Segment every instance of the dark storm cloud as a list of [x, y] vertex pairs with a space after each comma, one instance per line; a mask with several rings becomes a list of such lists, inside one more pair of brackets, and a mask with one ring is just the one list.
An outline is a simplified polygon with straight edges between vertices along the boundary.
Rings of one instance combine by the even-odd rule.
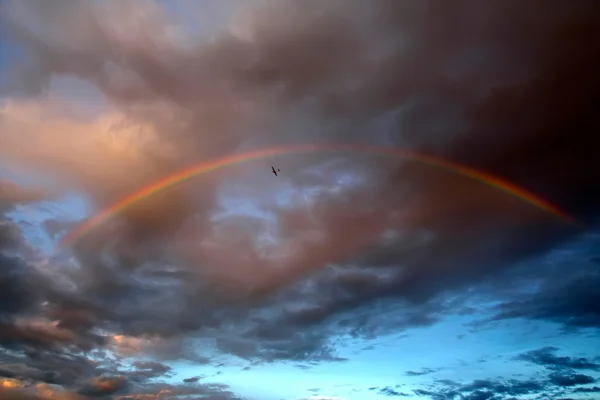
[[159, 379], [166, 377], [169, 370], [167, 366], [154, 362], [139, 362], [133, 370], [123, 369], [121, 365], [98, 357], [93, 361], [82, 355], [69, 354], [62, 351], [54, 352], [30, 352], [15, 356], [4, 355], [0, 356], [0, 374], [26, 384], [27, 388], [14, 392], [20, 395], [29, 394], [33, 396], [36, 392], [32, 385], [56, 385], [59, 390], [66, 391], [68, 396], [78, 399], [77, 393], [85, 398], [91, 397], [108, 398], [107, 396], [126, 396], [123, 398], [144, 398], [135, 396], [153, 395], [160, 399], [191, 395], [208, 396], [212, 395], [220, 399], [238, 399], [224, 385], [208, 384], [190, 384], [180, 386], [163, 383]]
[[21, 259], [17, 257], [4, 256], [0, 252], [0, 317], [9, 316], [33, 310], [36, 306], [36, 300], [39, 300], [39, 293], [36, 292], [36, 287], [39, 287], [41, 278], [34, 269]]
[[[586, 328], [598, 328], [600, 324], [600, 313], [598, 292], [595, 288], [600, 282], [600, 276], [597, 266], [591, 260], [597, 252], [599, 240], [597, 232], [590, 232], [563, 246], [558, 247], [541, 259], [534, 259], [530, 262], [508, 274], [514, 279], [527, 280], [531, 282], [536, 282], [537, 288], [533, 293], [529, 293], [509, 291], [500, 295], [505, 299], [490, 310], [493, 314], [492, 320], [503, 320], [515, 318], [528, 318], [555, 322], [571, 330]], [[550, 349], [541, 349], [539, 355], [550, 353]], [[505, 282], [497, 286], [503, 287]]]
[[[19, 350], [50, 351], [67, 347], [87, 351], [106, 342], [104, 338], [90, 332], [89, 328], [77, 330], [63, 324], [63, 320], [51, 311], [57, 305], [52, 301], [62, 298], [64, 294], [57, 295], [59, 287], [55, 285], [51, 276], [44, 275], [20, 256], [7, 256], [0, 254], [0, 344], [5, 348]], [[45, 307], [41, 304], [46, 301]]]
[[0, 250], [13, 250], [17, 248], [22, 241], [21, 233], [19, 229], [15, 224], [8, 220], [4, 218], [3, 214], [0, 214]]
[[[4, 399], [25, 400], [46, 400], [50, 399], [79, 400], [96, 397], [106, 399], [121, 394], [134, 397], [141, 393], [146, 393], [158, 399], [175, 395], [186, 395], [211, 396], [225, 400], [237, 398], [222, 386], [197, 385], [193, 388], [184, 388], [156, 383], [169, 374], [170, 367], [157, 361], [140, 361], [132, 363], [133, 369], [124, 369], [122, 364], [107, 357], [103, 349], [107, 342], [106, 338], [91, 331], [100, 323], [94, 318], [105, 316], [103, 312], [92, 313], [93, 303], [60, 286], [51, 274], [46, 275], [29, 263], [19, 250], [22, 246], [23, 237], [18, 225], [0, 215], [1, 229], [0, 251], [10, 251], [11, 255], [0, 253], [0, 345], [3, 351], [0, 355], [0, 377], [13, 380], [9, 382], [0, 379], [0, 397]], [[8, 211], [17, 203], [40, 200], [28, 191], [20, 191], [17, 185], [3, 185], [4, 211]], [[88, 358], [91, 352], [95, 359]]]
[[[301, 132], [305, 136], [359, 138], [389, 136], [394, 143], [442, 150], [450, 155], [458, 150], [463, 158], [519, 178], [525, 162], [537, 165], [528, 171], [536, 171], [556, 161], [549, 144], [564, 137], [564, 128], [573, 131], [571, 123], [578, 120], [580, 140], [568, 141], [579, 145], [572, 157], [590, 148], [586, 127], [590, 107], [579, 107], [595, 93], [595, 48], [582, 48], [572, 45], [594, 35], [596, 11], [591, 1], [576, 4], [535, 2], [525, 10], [516, 2], [487, 2], [485, 6], [471, 1], [458, 2], [448, 9], [433, 0], [418, 5], [382, 0], [374, 4], [357, 2], [350, 8], [337, 2], [326, 6], [316, 1], [299, 7], [293, 2], [282, 2], [257, 14], [252, 40], [227, 35], [211, 44], [182, 48], [165, 39], [161, 18], [151, 13], [133, 36], [124, 37], [107, 22], [116, 8], [98, 9], [92, 3], [64, 1], [50, 11], [40, 2], [31, 1], [7, 8], [7, 29], [31, 51], [31, 63], [20, 70], [30, 79], [12, 82], [44, 87], [53, 74], [71, 74], [92, 82], [110, 98], [127, 107], [132, 119], [148, 121], [177, 148], [179, 163], [200, 150], [203, 155], [233, 150], [248, 137], [239, 125], [253, 119], [239, 110], [232, 98], [247, 100], [267, 109], [270, 114], [288, 117], [290, 107], [298, 106], [304, 117], [325, 128], [335, 121], [336, 128]], [[155, 218], [141, 208], [128, 214], [134, 224], [147, 228], [158, 227], [191, 211], [182, 199], [186, 194], [177, 192], [147, 203]], [[576, 209], [584, 193], [571, 196], [567, 181], [540, 183], [538, 188], [554, 187], [553, 199], [561, 196]], [[382, 132], [371, 125], [381, 117], [410, 104], [411, 113]], [[563, 159], [564, 168], [588, 184], [597, 177], [591, 164], [579, 165]], [[285, 140], [288, 135], [297, 136], [291, 126], [281, 126], [278, 132], [262, 129], [267, 140]], [[536, 146], [536, 159], [528, 146], [533, 146], [542, 127], [555, 127], [544, 135], [545, 146]], [[96, 184], [89, 188], [100, 200], [115, 197], [98, 191], [123, 191]], [[163, 118], [152, 107], [165, 99], [174, 118]], [[86, 25], [88, 34], [74, 38], [64, 33]], [[30, 18], [43, 24], [34, 29], [25, 24]], [[509, 36], [503, 29], [509, 21], [514, 26]], [[198, 137], [207, 129], [217, 132], [209, 137]], [[172, 169], [173, 159], [157, 163]], [[454, 144], [458, 128], [467, 129]], [[118, 15], [127, 23], [127, 7]], [[439, 124], [446, 126], [448, 133], [436, 131]], [[516, 145], [511, 144], [516, 135], [524, 136]], [[499, 137], [490, 147], [492, 132]], [[594, 158], [578, 157], [580, 164]], [[208, 208], [213, 202], [207, 197], [203, 201]], [[157, 211], [169, 208], [170, 216]], [[172, 125], [178, 115], [182, 124]], [[527, 110], [535, 103], [536, 113]], [[454, 30], [458, 20], [463, 29]], [[376, 201], [390, 195], [383, 192]], [[564, 112], [553, 112], [564, 105]], [[104, 68], [107, 62], [116, 68]], [[528, 182], [540, 176], [526, 177]], [[568, 87], [573, 93], [562, 93]], [[428, 201], [428, 206], [440, 207]]]
[[[18, 225], [8, 218], [5, 213], [11, 210], [15, 205], [40, 200], [44, 197], [40, 192], [23, 188], [13, 183], [2, 181], [0, 185], [0, 346], [5, 349], [19, 350], [28, 349], [50, 349], [55, 346], [61, 346], [66, 343], [71, 344], [74, 339], [64, 332], [59, 332], [52, 327], [34, 320], [40, 313], [40, 307], [49, 292], [50, 286], [45, 277], [24, 258], [22, 251], [25, 246], [24, 238]], [[19, 378], [19, 371], [43, 381], [49, 379], [49, 374], [19, 360], [7, 361], [3, 355], [0, 359], [0, 366], [4, 372], [12, 371]], [[2, 373], [7, 377], [11, 374]]]
[[546, 282], [541, 292], [529, 299], [520, 299], [506, 303], [498, 307], [498, 313], [495, 319], [501, 319], [525, 317], [548, 320], [561, 323], [571, 327], [592, 327], [596, 328], [600, 326], [600, 295], [597, 288], [600, 283], [600, 273], [591, 271], [588, 275], [572, 276], [563, 281], [555, 280]]
[[9, 369], [17, 374], [14, 378], [29, 383], [40, 383], [61, 385], [65, 387], [74, 387], [85, 384], [94, 378], [103, 374], [118, 370], [118, 366], [106, 360], [100, 361], [88, 359], [84, 354], [71, 352], [67, 349], [58, 349], [53, 351], [29, 349], [23, 351], [4, 354], [0, 357], [0, 363], [4, 368]]
[[[101, 10], [96, 3], [62, 0], [49, 7], [45, 1], [14, 1], [2, 10], [2, 28], [27, 54], [4, 93], [36, 96], [45, 91], [52, 76], [71, 75], [95, 85], [126, 118], [106, 146], [88, 145], [86, 135], [67, 136], [52, 130], [52, 140], [29, 151], [43, 137], [30, 129], [22, 140], [18, 129], [2, 120], [3, 153], [55, 176], [65, 185], [84, 190], [100, 208], [182, 165], [231, 152], [250, 140], [264, 144], [335, 140], [399, 145], [419, 149], [501, 175], [540, 194], [586, 220], [596, 216], [600, 167], [595, 147], [600, 61], [600, 45], [591, 39], [600, 35], [598, 2], [530, 1], [526, 8], [521, 1], [410, 1], [302, 2], [281, 1], [258, 12], [248, 38], [225, 34], [211, 42], [182, 46], [169, 39], [165, 22], [139, 3], [108, 2]], [[382, 332], [432, 324], [457, 307], [446, 294], [494, 277], [510, 263], [540, 253], [574, 232], [556, 219], [483, 186], [432, 169], [342, 158], [340, 170], [352, 166], [368, 182], [350, 189], [332, 184], [336, 175], [307, 179], [306, 165], [319, 166], [324, 158], [309, 157], [289, 162], [288, 183], [319, 191], [315, 201], [287, 207], [268, 207], [278, 218], [275, 231], [283, 256], [264, 258], [253, 237], [268, 227], [237, 218], [212, 225], [209, 218], [216, 208], [217, 175], [203, 178], [201, 186], [183, 186], [141, 202], [76, 246], [75, 255], [81, 268], [61, 272], [71, 291], [51, 291], [44, 313], [60, 323], [39, 340], [40, 325], [25, 325], [36, 334], [19, 332], [28, 347], [86, 339], [87, 348], [104, 344], [92, 341], [94, 327], [139, 339], [156, 336], [177, 340], [192, 334], [214, 338], [218, 350], [253, 360], [341, 360], [329, 338], [340, 333], [372, 337]], [[545, 281], [546, 291], [502, 305], [499, 318], [541, 317], [574, 326], [598, 326], [593, 276], [573, 276]], [[491, 391], [510, 396], [542, 389], [533, 382], [479, 383], [463, 390], [480, 397]], [[81, 384], [100, 375], [95, 371], [68, 378]], [[250, 194], [275, 191], [274, 186], [259, 184]], [[142, 380], [155, 372], [151, 367], [134, 372]], [[16, 301], [13, 313], [27, 309]], [[391, 230], [397, 236], [381, 244]], [[176, 237], [184, 221], [184, 237]], [[576, 300], [572, 288], [584, 294]], [[131, 137], [125, 126], [135, 127]], [[236, 226], [249, 225], [249, 233]]]

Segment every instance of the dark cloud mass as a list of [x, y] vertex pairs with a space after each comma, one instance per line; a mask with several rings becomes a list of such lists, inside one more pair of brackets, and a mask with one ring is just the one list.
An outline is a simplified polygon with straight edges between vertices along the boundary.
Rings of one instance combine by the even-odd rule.
[[45, 197], [45, 193], [41, 190], [24, 188], [12, 182], [5, 180], [0, 180], [0, 203], [2, 207], [0, 210], [7, 211], [8, 207], [17, 204], [21, 204], [41, 200]]
[[197, 376], [195, 377], [187, 378], [182, 381], [185, 383], [195, 383], [201, 378]]
[[593, 377], [581, 374], [574, 374], [566, 375], [555, 373], [550, 375], [551, 382], [559, 386], [563, 386], [567, 387], [593, 383], [596, 381]]
[[[263, 179], [271, 160], [212, 172], [141, 200], [43, 263], [30, 253], [23, 231], [10, 216], [16, 205], [47, 199], [49, 194], [0, 180], [0, 347], [0, 374], [16, 382], [2, 386], [1, 398], [48, 398], [58, 390], [64, 398], [167, 399], [187, 398], [236, 399], [226, 387], [187, 378], [179, 386], [164, 383], [174, 373], [165, 361], [175, 359], [211, 364], [213, 355], [228, 354], [258, 363], [280, 360], [302, 362], [343, 361], [332, 338], [342, 334], [361, 338], [434, 324], [479, 297], [495, 301], [482, 325], [504, 320], [527, 319], [550, 321], [567, 330], [600, 328], [598, 208], [600, 201], [600, 159], [597, 155], [600, 95], [600, 6], [596, 0], [456, 0], [272, 1], [234, 13], [231, 23], [209, 39], [194, 38], [151, 1], [7, 0], [0, 5], [1, 40], [16, 52], [2, 67], [0, 118], [0, 161], [41, 174], [54, 185], [52, 194], [83, 193], [97, 210], [182, 167], [257, 146], [334, 142], [406, 147], [495, 174], [541, 196], [584, 223], [578, 228], [499, 190], [435, 168], [363, 155], [294, 155], [276, 159], [284, 172], [275, 180]], [[501, 399], [571, 390], [592, 391], [595, 378], [582, 372], [599, 370], [595, 360], [559, 355], [548, 346], [519, 356], [519, 360], [548, 368], [549, 377], [538, 380], [485, 380], [420, 388], [416, 394], [437, 399]], [[57, 78], [70, 77], [95, 89], [109, 111], [94, 119], [79, 116], [65, 101], [55, 99], [54, 86]], [[43, 224], [56, 240], [73, 224], [58, 217]], [[212, 339], [210, 349], [199, 354], [190, 339]], [[227, 196], [240, 202], [231, 213], [222, 198]], [[414, 379], [439, 370], [406, 371]], [[383, 395], [403, 396], [407, 390], [388, 389]], [[262, 215], [244, 215], [244, 209], [255, 207]], [[283, 204], [274, 193], [290, 198]]]
[[517, 359], [530, 362], [539, 365], [543, 366], [549, 369], [562, 370], [589, 370], [596, 371], [600, 370], [600, 364], [597, 363], [585, 357], [579, 357], [557, 356], [556, 353], [558, 349], [554, 347], [546, 347], [528, 352], [517, 357]]
[[428, 389], [415, 389], [415, 394], [434, 400], [441, 400], [458, 398], [468, 400], [496, 400], [529, 398], [542, 399], [564, 399], [564, 394], [593, 393], [595, 388], [582, 386], [596, 382], [594, 378], [581, 374], [565, 375], [553, 372], [547, 379], [527, 380], [510, 379], [506, 380], [476, 380], [466, 384], [449, 381], [445, 382], [439, 382]]

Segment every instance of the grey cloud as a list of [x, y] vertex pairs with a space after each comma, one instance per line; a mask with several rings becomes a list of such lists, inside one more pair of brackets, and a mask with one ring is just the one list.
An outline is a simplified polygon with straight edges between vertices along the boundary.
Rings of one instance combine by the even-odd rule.
[[11, 257], [0, 254], [0, 316], [3, 317], [34, 310], [37, 306], [36, 300], [39, 301], [39, 294], [35, 289], [40, 286], [41, 278], [34, 269], [21, 259], [17, 257]]
[[39, 201], [47, 198], [47, 192], [41, 189], [29, 188], [22, 187], [13, 182], [5, 180], [0, 180], [0, 211], [7, 212], [7, 206], [12, 206], [18, 204], [22, 204]]
[[436, 369], [426, 368], [424, 368], [419, 371], [407, 371], [406, 370], [405, 375], [410, 376], [420, 376], [429, 374], [433, 373], [437, 371]]
[[[497, 174], [537, 192], [582, 218], [593, 218], [599, 198], [593, 189], [600, 180], [594, 135], [597, 127], [598, 45], [589, 39], [598, 35], [596, 2], [532, 2], [525, 10], [518, 1], [458, 1], [450, 7], [439, 2], [375, 1], [354, 3], [311, 1], [300, 7], [288, 0], [259, 12], [250, 39], [226, 33], [213, 41], [183, 46], [169, 38], [163, 17], [137, 3], [108, 2], [101, 11], [95, 2], [64, 1], [49, 6], [43, 1], [9, 2], [2, 14], [2, 29], [30, 56], [3, 93], [37, 96], [45, 90], [51, 77], [65, 74], [94, 84], [125, 118], [100, 145], [77, 142], [79, 153], [66, 146], [84, 135], [63, 136], [53, 132], [57, 148], [26, 151], [16, 135], [1, 136], [13, 158], [51, 174], [68, 187], [85, 191], [99, 208], [185, 165], [233, 152], [252, 142], [264, 145], [332, 141], [387, 144], [414, 148]], [[46, 311], [82, 349], [105, 345], [90, 332], [98, 328], [138, 338], [159, 337], [177, 341], [191, 335], [215, 338], [217, 350], [253, 360], [341, 360], [329, 338], [341, 332], [370, 337], [386, 331], [433, 324], [455, 308], [447, 293], [498, 277], [511, 263], [541, 253], [575, 232], [554, 218], [459, 176], [399, 162], [340, 157], [340, 170], [351, 165], [367, 182], [350, 188], [332, 184], [338, 171], [332, 166], [323, 178], [307, 177], [307, 165], [316, 169], [332, 159], [313, 155], [289, 160], [284, 181], [295, 188], [322, 192], [315, 199], [284, 207], [264, 205], [276, 218], [274, 230], [282, 256], [269, 258], [253, 237], [271, 226], [240, 218], [212, 223], [210, 218], [219, 208], [215, 195], [223, 181], [248, 189], [249, 198], [276, 191], [276, 183], [235, 182], [242, 172], [217, 173], [141, 201], [84, 238], [72, 249], [80, 267], [57, 271], [69, 284], [70, 291], [48, 290]], [[592, 276], [545, 282], [548, 290], [531, 299], [507, 303], [498, 310], [501, 318], [532, 316], [578, 326], [596, 326]], [[520, 382], [500, 385], [469, 387], [471, 397], [493, 389], [510, 394], [536, 386]], [[59, 338], [26, 331], [27, 346], [39, 347]], [[82, 382], [99, 376], [99, 370], [59, 379]], [[569, 297], [573, 288], [584, 289], [586, 302]], [[380, 245], [381, 237], [392, 230], [400, 237]], [[153, 368], [141, 368], [136, 379], [150, 378]], [[133, 12], [138, 11], [142, 21], [133, 30]], [[27, 309], [15, 302], [13, 314]], [[132, 153], [107, 151], [121, 146]], [[50, 227], [56, 234], [61, 224]]]
[[47, 193], [40, 189], [35, 189], [23, 187], [11, 181], [3, 180], [0, 179], [0, 251], [7, 250], [12, 251], [18, 251], [23, 239], [22, 235], [19, 228], [12, 219], [7, 216], [7, 213], [13, 210], [15, 206], [43, 200], [47, 198]]
[[385, 387], [381, 389], [380, 389], [378, 393], [386, 396], [393, 397], [406, 397], [410, 396], [410, 395], [396, 390], [391, 387]]
[[[589, 253], [596, 253], [597, 236], [592, 233], [588, 239], [584, 237], [578, 241], [576, 247], [572, 246], [565, 248], [573, 258], [552, 260], [552, 256], [548, 255], [548, 261], [540, 265], [550, 266], [550, 262], [556, 264], [546, 270], [545, 274], [541, 274], [535, 279], [540, 285], [539, 290], [532, 296], [525, 296], [521, 293], [517, 293], [493, 309], [493, 320], [504, 320], [514, 318], [530, 318], [555, 322], [572, 329], [587, 328], [597, 328], [600, 323], [600, 308], [598, 308], [598, 294], [594, 287], [599, 282], [600, 276], [596, 267], [589, 260]], [[564, 266], [575, 261], [579, 267], [565, 274]], [[540, 269], [533, 267], [529, 273], [539, 273]]]
[[469, 384], [447, 384], [430, 388], [416, 389], [414, 393], [421, 396], [425, 396], [433, 400], [441, 400], [458, 397], [471, 400], [496, 400], [519, 397], [524, 395], [533, 394], [549, 394], [551, 388], [546, 386], [544, 382], [533, 380], [519, 380], [509, 379], [505, 381], [497, 380], [476, 380]]
[[196, 384], [172, 385], [164, 383], [149, 384], [134, 394], [121, 396], [119, 398], [123, 400], [134, 400], [144, 395], [153, 395], [157, 399], [183, 399], [190, 398], [222, 400], [244, 400], [242, 398], [229, 391], [226, 385], [218, 384], [210, 384], [202, 385]]
[[137, 361], [132, 364], [137, 369], [132, 375], [131, 373], [130, 379], [143, 381], [154, 378], [159, 377], [163, 377], [169, 374], [172, 368], [160, 362], [154, 361]]
[[576, 393], [600, 393], [600, 387], [596, 386], [592, 387], [587, 387], [577, 388], [573, 391]]
[[51, 400], [57, 398], [67, 400], [84, 400], [84, 398], [74, 393], [65, 391], [48, 386], [37, 386], [33, 387], [11, 388], [0, 388], [0, 394], [3, 399], [12, 400]]
[[[92, 328], [99, 325], [93, 314], [72, 293], [57, 290], [53, 280], [43, 276], [25, 260], [18, 256], [8, 256], [0, 255], [1, 282], [6, 286], [1, 288], [2, 306], [0, 313], [0, 341], [3, 351], [0, 355], [0, 376], [16, 380], [22, 387], [9, 388], [3, 387], [0, 391], [1, 398], [47, 400], [53, 398], [76, 400], [92, 397], [106, 398], [118, 394], [126, 396], [144, 393], [159, 395], [162, 389], [183, 395], [213, 396], [223, 399], [238, 398], [220, 386], [202, 385], [186, 390], [167, 385], [157, 388], [149, 381], [164, 378], [171, 368], [166, 365], [155, 361], [138, 361], [133, 364], [134, 370], [123, 369], [121, 362], [108, 358], [103, 350], [107, 343], [106, 338], [92, 333]], [[94, 359], [87, 358], [93, 350]], [[98, 317], [106, 315], [101, 312]]]
[[517, 357], [517, 359], [534, 363], [550, 369], [566, 370], [589, 370], [596, 371], [600, 370], [600, 364], [597, 363], [588, 358], [584, 357], [557, 356], [556, 353], [559, 349], [555, 347], [546, 347], [530, 351]]
[[415, 394], [436, 400], [455, 398], [474, 400], [486, 400], [513, 399], [524, 398], [521, 396], [535, 396], [535, 398], [561, 398], [568, 394], [594, 392], [594, 387], [587, 386], [597, 381], [594, 377], [575, 372], [576, 369], [587, 370], [595, 370], [596, 366], [587, 359], [567, 356], [560, 357], [553, 354], [560, 349], [552, 348], [544, 348], [526, 353], [516, 358], [517, 360], [528, 361], [545, 366], [554, 371], [548, 375], [546, 379], [540, 378], [522, 380], [505, 378], [475, 380], [469, 383], [464, 383], [447, 380], [439, 380], [415, 390]]
[[558, 386], [568, 387], [580, 385], [590, 384], [596, 382], [596, 379], [590, 376], [582, 374], [568, 374], [554, 373], [549, 376], [551, 382]]
[[[223, 385], [210, 385], [202, 386], [198, 385], [194, 387], [186, 386], [180, 386], [165, 384], [155, 384], [155, 385], [147, 387], [134, 394], [129, 394], [114, 396], [112, 397], [121, 400], [133, 400], [146, 398], [150, 398], [158, 400], [175, 399], [193, 399], [236, 400], [243, 400], [241, 398], [228, 391]], [[110, 391], [88, 392], [82, 395], [71, 391], [63, 390], [57, 387], [50, 385], [37, 385], [33, 386], [26, 386], [14, 388], [0, 388], [0, 393], [3, 399], [14, 400], [49, 400], [53, 399], [76, 400], [82, 400], [88, 398], [107, 398], [104, 394], [115, 393]], [[109, 387], [109, 384], [103, 388]]]
[[101, 397], [114, 394], [124, 389], [126, 385], [126, 381], [124, 377], [118, 376], [101, 376], [92, 379], [84, 388], [80, 389], [79, 393], [86, 396], [93, 397]]
[[13, 250], [17, 249], [22, 242], [22, 236], [20, 230], [13, 222], [7, 219], [3, 218], [0, 221], [0, 249], [5, 250]]
[[[479, 74], [490, 68], [479, 53], [491, 53], [501, 60], [519, 60], [517, 70], [537, 68], [540, 62], [559, 63], [546, 53], [554, 31], [577, 21], [582, 15], [576, 7], [555, 3], [540, 13], [526, 13], [517, 25], [511, 15], [517, 8], [517, 2], [480, 6], [468, 0], [454, 5], [451, 12], [438, 10], [439, 4], [430, 1], [416, 8], [405, 2], [380, 1], [366, 13], [366, 3], [358, 3], [341, 14], [340, 3], [325, 6], [315, 1], [298, 9], [293, 2], [284, 2], [263, 13], [255, 22], [256, 30], [251, 41], [228, 35], [213, 43], [184, 49], [164, 38], [160, 17], [149, 13], [136, 36], [123, 37], [107, 21], [116, 8], [98, 10], [90, 3], [60, 3], [67, 12], [44, 13], [46, 8], [41, 3], [33, 1], [16, 5], [14, 14], [6, 14], [15, 35], [35, 54], [42, 80], [56, 73], [73, 74], [92, 81], [111, 98], [134, 108], [131, 118], [147, 120], [169, 134], [168, 141], [175, 143], [184, 142], [176, 149], [187, 154], [201, 152], [204, 156], [233, 150], [248, 138], [236, 128], [254, 116], [236, 118], [235, 98], [247, 99], [269, 108], [282, 104], [300, 104], [308, 118], [317, 118], [317, 122], [344, 119], [351, 121], [340, 129], [355, 125], [373, 134], [368, 124], [389, 111], [421, 98], [412, 108], [411, 116], [419, 115], [421, 107], [443, 120], [449, 104], [460, 104], [457, 115], [476, 106], [475, 120], [482, 129], [492, 129], [485, 99], [480, 105], [480, 95], [493, 86], [522, 77], [507, 62], [488, 83]], [[177, 225], [189, 211], [182, 193], [172, 193], [123, 214], [133, 223], [155, 228], [171, 225], [166, 219], [172, 218]], [[448, 140], [427, 133], [428, 128], [415, 121], [409, 124], [424, 131], [413, 139], [394, 133], [394, 142], [404, 143], [414, 141], [420, 146], [429, 147]], [[111, 69], [102, 67], [107, 60], [136, 77], [115, 85]], [[489, 101], [495, 104], [497, 96], [506, 97], [537, 88], [528, 82], [522, 87], [508, 87]], [[479, 20], [468, 23], [460, 16], [479, 6], [487, 22], [483, 26]], [[77, 39], [64, 35], [70, 23], [74, 29], [83, 24], [95, 27]], [[163, 119], [153, 110], [153, 103], [159, 103], [167, 98], [168, 110], [176, 117]], [[30, 30], [24, 25], [28, 17], [53, 23]], [[179, 161], [191, 157], [178, 154], [177, 161], [169, 160], [155, 163], [171, 170]], [[507, 21], [511, 21], [516, 29], [510, 37], [498, 34]], [[348, 134], [321, 129], [318, 136], [348, 138]], [[532, 45], [525, 50], [517, 37], [526, 30]], [[450, 28], [458, 17], [466, 31], [459, 33]], [[468, 53], [474, 65], [454, 65]], [[400, 31], [409, 46], [402, 47], [394, 41]], [[205, 125], [217, 134], [197, 137]], [[63, 16], [75, 12], [80, 18], [62, 21]], [[170, 208], [169, 217], [157, 212], [164, 208]], [[480, 37], [481, 46], [471, 42], [470, 37]], [[270, 138], [281, 134], [261, 129]], [[128, 8], [118, 14], [127, 22]], [[116, 196], [98, 194], [98, 201]], [[201, 202], [210, 208], [212, 201], [206, 198]], [[399, 132], [409, 130], [396, 126], [392, 130]], [[288, 116], [284, 106], [282, 112], [272, 114]], [[455, 78], [456, 68], [465, 70]], [[173, 127], [173, 120], [184, 121]], [[194, 116], [188, 115], [191, 103]], [[179, 206], [162, 207], [173, 202]], [[154, 210], [152, 216], [144, 208]]]
[[600, 323], [600, 310], [598, 306], [598, 295], [594, 285], [600, 282], [598, 274], [591, 273], [587, 276], [573, 279], [564, 283], [554, 282], [550, 283], [544, 292], [529, 301], [525, 300], [506, 304], [499, 309], [498, 319], [521, 317], [530, 317], [560, 322], [575, 327], [597, 327]]

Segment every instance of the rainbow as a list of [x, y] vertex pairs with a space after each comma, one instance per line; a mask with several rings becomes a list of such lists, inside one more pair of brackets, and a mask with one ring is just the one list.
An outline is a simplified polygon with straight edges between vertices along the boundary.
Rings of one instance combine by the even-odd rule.
[[71, 245], [95, 227], [100, 225], [122, 211], [140, 201], [168, 188], [192, 178], [209, 172], [254, 160], [275, 156], [290, 154], [318, 152], [351, 152], [370, 153], [378, 155], [404, 158], [408, 160], [444, 169], [487, 185], [509, 194], [539, 209], [552, 214], [570, 223], [576, 223], [571, 217], [543, 199], [505, 180], [477, 170], [438, 158], [403, 149], [375, 146], [337, 145], [306, 145], [284, 146], [265, 148], [209, 160], [186, 168], [163, 178], [130, 194], [83, 222], [67, 234], [61, 241], [60, 247]]

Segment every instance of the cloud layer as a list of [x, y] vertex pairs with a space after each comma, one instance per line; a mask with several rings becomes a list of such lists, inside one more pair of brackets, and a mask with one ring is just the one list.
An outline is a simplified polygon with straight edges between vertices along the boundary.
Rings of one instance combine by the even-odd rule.
[[[45, 199], [51, 194], [0, 182], [0, 332], [2, 370], [30, 386], [1, 390], [33, 398], [56, 384], [75, 396], [122, 396], [164, 393], [232, 398], [228, 389], [190, 381], [176, 387], [155, 379], [168, 376], [168, 366], [143, 361], [126, 370], [119, 357], [145, 355], [156, 359], [183, 358], [206, 363], [216, 354], [229, 354], [251, 361], [342, 361], [330, 339], [343, 334], [361, 337], [433, 324], [480, 296], [496, 302], [479, 326], [506, 319], [527, 318], [551, 321], [569, 328], [599, 328], [596, 224], [600, 162], [596, 154], [600, 84], [600, 45], [590, 39], [600, 35], [600, 12], [596, 2], [529, 1], [459, 1], [449, 5], [436, 1], [305, 1], [277, 1], [238, 11], [232, 25], [211, 39], [194, 39], [155, 3], [63, 0], [3, 2], [0, 19], [4, 37], [18, 52], [3, 72], [0, 115], [0, 157], [10, 164], [52, 179], [52, 196], [74, 190], [86, 195], [94, 209], [102, 209], [127, 194], [189, 164], [252, 147], [280, 144], [334, 142], [399, 146], [427, 152], [502, 176], [544, 197], [587, 223], [586, 233], [499, 192], [445, 172], [403, 162], [356, 155], [333, 159], [317, 154], [273, 161], [284, 165], [280, 178], [264, 182], [271, 162], [266, 160], [241, 168], [218, 171], [143, 200], [83, 238], [72, 248], [73, 260], [58, 256], [41, 269], [38, 260], [24, 254], [22, 232], [9, 215], [16, 204]], [[95, 88], [110, 110], [93, 118], [79, 115], [72, 103], [53, 95], [52, 83], [65, 75]], [[472, 395], [487, 391], [514, 396], [544, 389], [542, 382], [481, 383], [451, 388]], [[522, 359], [544, 366], [564, 364], [575, 371], [580, 360], [555, 358], [553, 349], [543, 349]], [[594, 382], [581, 373], [556, 371], [547, 380], [558, 387]], [[554, 245], [578, 260], [577, 269], [560, 269], [573, 259], [544, 258]], [[225, 210], [225, 201], [241, 197], [259, 213]], [[214, 338], [214, 348], [194, 352], [193, 338]], [[534, 295], [514, 289], [523, 280], [537, 283]], [[59, 232], [66, 221], [50, 221]]]

